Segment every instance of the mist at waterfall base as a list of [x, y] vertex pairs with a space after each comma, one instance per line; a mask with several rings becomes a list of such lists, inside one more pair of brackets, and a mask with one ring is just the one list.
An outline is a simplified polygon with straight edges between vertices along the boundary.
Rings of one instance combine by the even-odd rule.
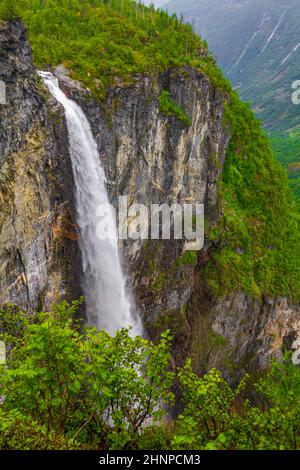
[[116, 236], [104, 240], [97, 238], [97, 221], [96, 217], [98, 206], [109, 203], [107, 191], [105, 174], [100, 162], [97, 145], [92, 134], [90, 125], [81, 108], [73, 101], [68, 98], [59, 87], [58, 81], [50, 72], [39, 72], [51, 94], [64, 108], [68, 131], [69, 145], [75, 189], [75, 200], [79, 242], [82, 257], [83, 277], [83, 288], [86, 304], [86, 311], [88, 323], [100, 329], [104, 329], [110, 334], [114, 334], [118, 329], [132, 327], [132, 335], [142, 335], [142, 328], [140, 320], [134, 309], [126, 288], [126, 280], [122, 269], [117, 240], [117, 230], [112, 212], [109, 227], [115, 226]]

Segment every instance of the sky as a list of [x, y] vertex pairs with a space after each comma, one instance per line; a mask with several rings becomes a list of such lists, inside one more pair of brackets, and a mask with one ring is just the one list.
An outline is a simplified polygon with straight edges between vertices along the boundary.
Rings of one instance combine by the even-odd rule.
[[150, 5], [152, 2], [156, 7], [160, 7], [168, 2], [170, 0], [144, 0], [144, 2], [146, 5]]

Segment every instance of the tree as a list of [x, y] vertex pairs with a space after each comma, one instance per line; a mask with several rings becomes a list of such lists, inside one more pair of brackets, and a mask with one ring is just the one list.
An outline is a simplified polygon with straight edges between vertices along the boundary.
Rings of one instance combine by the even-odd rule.
[[155, 345], [140, 337], [132, 338], [128, 330], [121, 330], [113, 337], [102, 331], [83, 325], [81, 321], [74, 321], [78, 301], [70, 305], [64, 302], [53, 306], [50, 312], [43, 312], [34, 315], [34, 323], [22, 312], [18, 312], [16, 324], [7, 323], [6, 319], [7, 309], [0, 314], [0, 330], [5, 330], [1, 336], [6, 342], [9, 350], [7, 368], [2, 366], [0, 370], [0, 396], [6, 396], [1, 409], [6, 413], [16, 411], [23, 417], [30, 419], [46, 429], [48, 435], [60, 435], [79, 443], [112, 448], [123, 448], [132, 440], [136, 439], [143, 426], [151, 419], [152, 424], [158, 423], [165, 413], [166, 406], [172, 403], [173, 395], [170, 389], [174, 379], [174, 374], [168, 370], [170, 338], [168, 331], [163, 335], [159, 344]]
[[177, 422], [177, 429], [172, 441], [172, 447], [176, 449], [209, 449], [214, 450], [223, 449], [258, 450], [295, 450], [300, 448], [300, 370], [292, 363], [290, 353], [282, 363], [274, 362], [269, 372], [252, 387], [248, 391], [252, 397], [256, 395], [256, 401], [252, 402], [244, 396], [247, 377], [243, 379], [237, 387], [233, 389], [227, 381], [222, 378], [220, 372], [214, 369], [202, 377], [197, 377], [192, 371], [190, 361], [179, 373], [180, 386], [185, 406], [184, 410]]
[[230, 429], [233, 420], [236, 413], [235, 409], [235, 405], [246, 385], [247, 376], [243, 379], [237, 387], [233, 390], [218, 370], [213, 369], [202, 377], [198, 377], [192, 370], [192, 365], [189, 359], [184, 367], [179, 372], [179, 379], [180, 389], [185, 407], [183, 412], [178, 419], [178, 427], [172, 443], [174, 449], [194, 449], [205, 448], [208, 444], [213, 442], [217, 439], [222, 439], [223, 433]]

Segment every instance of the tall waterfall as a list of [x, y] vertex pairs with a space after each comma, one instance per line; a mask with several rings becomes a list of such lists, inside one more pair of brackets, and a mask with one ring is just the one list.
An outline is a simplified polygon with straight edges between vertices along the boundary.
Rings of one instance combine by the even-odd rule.
[[90, 125], [81, 108], [73, 101], [67, 98], [59, 87], [58, 80], [49, 72], [39, 72], [53, 97], [64, 107], [68, 130], [69, 140], [69, 147], [75, 186], [75, 198], [79, 243], [82, 259], [84, 277], [83, 282], [83, 291], [85, 296], [88, 322], [100, 329], [104, 329], [111, 334], [123, 327], [132, 327], [133, 334], [141, 334], [142, 330], [138, 317], [133, 310], [130, 299], [126, 290], [126, 281], [122, 270], [117, 241], [117, 230], [112, 210], [108, 213], [109, 227], [113, 227], [114, 233], [112, 238], [102, 240], [97, 237], [97, 209], [103, 204], [108, 205], [109, 201], [107, 192], [105, 175], [100, 161], [96, 143], [93, 137]]

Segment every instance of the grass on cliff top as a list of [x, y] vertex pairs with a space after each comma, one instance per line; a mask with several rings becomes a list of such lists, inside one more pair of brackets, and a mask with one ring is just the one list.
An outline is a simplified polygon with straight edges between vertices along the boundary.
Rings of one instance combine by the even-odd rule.
[[20, 17], [28, 27], [29, 38], [32, 45], [35, 64], [40, 68], [62, 64], [72, 70], [73, 76], [99, 95], [103, 94], [107, 85], [113, 83], [116, 77], [129, 78], [135, 73], [152, 72], [156, 69], [161, 70], [186, 64], [194, 66], [223, 80], [223, 85], [229, 87], [228, 83], [222, 78], [222, 74], [214, 67], [215, 61], [208, 52], [206, 43], [195, 34], [191, 26], [184, 23], [175, 16], [170, 17], [167, 13], [129, 0], [43, 0], [2, 0], [0, 8], [0, 18], [9, 18]]
[[[193, 32], [192, 28], [176, 18], [128, 0], [1, 0], [0, 18], [8, 19], [20, 16], [27, 25], [36, 65], [41, 68], [62, 63], [72, 70], [73, 77], [80, 80], [98, 96], [103, 96], [108, 85], [113, 84], [117, 76], [129, 81], [132, 74], [155, 71], [183, 65], [190, 65], [207, 74], [214, 86], [223, 91], [226, 108], [226, 119], [231, 128], [231, 138], [220, 188], [220, 201], [224, 214], [219, 223], [210, 234], [216, 245], [211, 260], [205, 268], [204, 276], [216, 293], [223, 295], [235, 290], [242, 289], [254, 296], [288, 296], [300, 299], [299, 250], [299, 217], [293, 196], [288, 186], [287, 176], [273, 156], [269, 142], [249, 107], [241, 102], [217, 67], [204, 42]], [[165, 94], [162, 104], [167, 112], [175, 111]]]

